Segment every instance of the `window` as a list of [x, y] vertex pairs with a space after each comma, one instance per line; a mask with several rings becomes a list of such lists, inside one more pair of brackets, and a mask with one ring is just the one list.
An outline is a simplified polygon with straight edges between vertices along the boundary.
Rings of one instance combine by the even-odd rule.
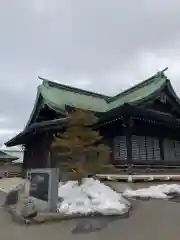
[[126, 140], [126, 136], [118, 136], [114, 138], [114, 150], [113, 148], [114, 160], [116, 161], [127, 160], [127, 149]]

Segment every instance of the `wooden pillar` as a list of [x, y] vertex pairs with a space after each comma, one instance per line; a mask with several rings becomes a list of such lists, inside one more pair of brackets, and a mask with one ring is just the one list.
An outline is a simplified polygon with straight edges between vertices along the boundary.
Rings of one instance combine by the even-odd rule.
[[126, 132], [126, 138], [127, 152], [127, 158], [128, 164], [132, 164], [132, 145], [131, 136], [131, 132], [129, 127], [127, 127]]
[[31, 169], [34, 166], [32, 162], [32, 153], [33, 155], [32, 147], [30, 142], [28, 142], [25, 144], [24, 153], [23, 159], [22, 170], [22, 176], [25, 177], [26, 177], [26, 174], [27, 170]]
[[129, 166], [128, 169], [129, 169], [129, 173], [131, 173], [132, 156], [132, 133], [133, 121], [131, 117], [127, 117], [129, 118], [125, 119], [125, 123], [124, 123], [126, 128], [125, 132], [126, 136], [126, 140], [127, 152], [127, 161]]
[[31, 168], [31, 157], [32, 151], [30, 147], [30, 145], [31, 144], [27, 143], [24, 150], [23, 162], [22, 167], [25, 171], [26, 170], [30, 168]]
[[51, 152], [50, 151], [46, 154], [48, 155], [47, 158], [47, 162], [46, 165], [47, 163], [46, 167], [48, 168], [51, 168], [52, 167], [51, 158]]
[[24, 150], [23, 159], [22, 170], [28, 169], [27, 168], [27, 149], [25, 146]]
[[159, 140], [160, 154], [161, 160], [164, 160], [165, 159], [164, 154], [163, 142], [163, 138], [160, 138]]
[[25, 146], [24, 151], [23, 158], [23, 162], [21, 172], [22, 177], [25, 178], [26, 178], [26, 172], [28, 168], [28, 154], [27, 150], [28, 152], [27, 146]]

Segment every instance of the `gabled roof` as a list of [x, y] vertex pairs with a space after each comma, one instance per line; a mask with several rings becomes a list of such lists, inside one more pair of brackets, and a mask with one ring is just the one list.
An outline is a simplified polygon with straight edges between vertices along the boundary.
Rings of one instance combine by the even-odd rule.
[[41, 77], [38, 77], [42, 82], [38, 87], [37, 95], [34, 107], [29, 120], [27, 124], [26, 128], [32, 124], [36, 119], [42, 107], [46, 105], [50, 108], [66, 116], [66, 106], [69, 106], [91, 111], [99, 113], [104, 113], [121, 106], [126, 103], [137, 104], [151, 97], [155, 94], [160, 91], [168, 84], [170, 89], [174, 92], [172, 87], [164, 72], [167, 68], [164, 69], [164, 70], [157, 73], [148, 79], [114, 96], [109, 96], [80, 89], [50, 81]]
[[65, 106], [67, 105], [75, 107], [82, 109], [86, 109], [97, 112], [102, 112], [106, 111], [107, 107], [107, 101], [110, 97], [103, 95], [87, 91], [80, 89], [74, 88], [60, 84], [55, 83], [42, 78], [39, 79], [43, 80], [42, 84], [39, 86], [39, 90], [44, 100], [44, 103], [51, 107], [51, 108], [60, 109], [61, 111], [65, 110]]
[[19, 158], [19, 159], [13, 161], [12, 163], [15, 164], [23, 164], [23, 158]]
[[72, 87], [53, 82], [43, 78], [39, 77], [43, 82], [39, 85], [38, 90], [38, 97], [42, 97], [43, 104], [47, 104], [51, 108], [57, 111], [59, 110], [61, 112], [65, 111], [65, 106], [69, 106], [76, 107], [81, 109], [88, 110], [96, 112], [106, 112], [112, 109], [122, 105], [125, 103], [135, 103], [144, 99], [150, 96], [155, 92], [162, 88], [166, 84], [167, 80], [166, 76], [162, 73], [164, 72], [162, 71], [156, 74], [150, 78], [142, 82], [127, 90], [112, 97], [92, 92]]
[[[66, 116], [66, 106], [70, 106], [99, 113], [106, 113], [110, 114], [120, 107], [127, 104], [138, 106], [139, 104], [152, 99], [157, 96], [163, 89], [167, 87], [177, 103], [180, 107], [180, 100], [174, 91], [170, 82], [164, 74], [164, 71], [168, 69], [166, 67], [164, 70], [157, 73], [148, 79], [130, 88], [129, 89], [114, 96], [109, 96], [80, 89], [68, 86], [53, 82], [43, 78], [39, 77], [40, 80], [42, 80], [42, 84], [38, 86], [37, 98], [32, 112], [29, 120], [23, 132], [19, 134], [15, 137], [6, 143], [6, 145], [12, 146], [17, 139], [21, 139], [25, 135], [31, 134], [35, 129], [44, 128], [45, 125], [50, 125], [54, 124], [56, 125], [52, 127], [59, 127], [62, 125], [63, 119], [61, 120], [57, 119], [57, 124], [55, 120], [36, 123], [36, 118], [42, 108], [46, 105], [50, 108]], [[59, 120], [61, 123], [60, 125]]]
[[0, 162], [10, 162], [17, 159], [18, 158], [13, 156], [9, 154], [8, 154], [1, 150], [0, 151]]
[[126, 103], [132, 103], [136, 104], [140, 102], [138, 101], [143, 101], [151, 96], [158, 91], [160, 91], [165, 85], [167, 81], [167, 79], [165, 75], [160, 72], [161, 73], [158, 73], [152, 77], [148, 79], [121, 93], [113, 97], [109, 100], [108, 109], [109, 110], [111, 110], [120, 106], [121, 106]]

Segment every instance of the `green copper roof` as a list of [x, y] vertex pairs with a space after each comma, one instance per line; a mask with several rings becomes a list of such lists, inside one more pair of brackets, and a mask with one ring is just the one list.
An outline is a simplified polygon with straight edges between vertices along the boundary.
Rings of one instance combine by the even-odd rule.
[[96, 112], [106, 112], [112, 109], [120, 106], [126, 103], [134, 103], [138, 102], [147, 98], [160, 89], [166, 84], [167, 79], [165, 75], [161, 72], [159, 73], [135, 86], [115, 96], [111, 97], [91, 92], [67, 86], [49, 81], [45, 79], [39, 78], [44, 81], [38, 88], [39, 92], [43, 98], [44, 103], [51, 107], [55, 109], [59, 109], [64, 110], [65, 105], [73, 106], [81, 109], [90, 110]]
[[[126, 104], [137, 106], [141, 103], [148, 101], [159, 95], [162, 90], [166, 87], [176, 102], [180, 107], [180, 100], [174, 91], [170, 82], [164, 74], [164, 70], [159, 72], [150, 78], [132, 87], [127, 90], [116, 95], [112, 97], [76, 88], [64, 85], [47, 80], [39, 77], [43, 81], [42, 84], [38, 86], [38, 90], [36, 100], [29, 120], [26, 126], [24, 131], [28, 131], [38, 118], [40, 112], [44, 105], [47, 105], [54, 110], [60, 113], [61, 118], [62, 117], [61, 113], [65, 114], [65, 106], [70, 106], [86, 110], [90, 110], [95, 112], [104, 113], [110, 114], [111, 110], [122, 106]], [[6, 143], [12, 146], [16, 145], [18, 136], [15, 137], [15, 138]], [[22, 133], [19, 134], [21, 137]]]
[[61, 88], [58, 88], [54, 86], [50, 86], [47, 81], [44, 81], [42, 85], [39, 86], [39, 88], [40, 92], [43, 97], [45, 105], [46, 104], [47, 104], [53, 108], [59, 108], [63, 110], [65, 106], [66, 105], [73, 106], [82, 109], [86, 109], [91, 110], [97, 112], [102, 112], [106, 111], [107, 107], [107, 103], [106, 100], [99, 96], [94, 96], [92, 92], [92, 94], [86, 94], [86, 92], [82, 93], [77, 91], [69, 90], [69, 88], [65, 89]]
[[149, 79], [149, 81], [141, 83], [141, 85], [135, 87], [130, 89], [123, 93], [118, 95], [118, 96], [111, 99], [110, 98], [109, 106], [109, 110], [110, 110], [117, 107], [122, 105], [125, 103], [134, 103], [141, 100], [144, 100], [150, 96], [155, 92], [162, 88], [166, 82], [166, 78], [164, 77], [160, 77], [156, 76], [158, 77], [154, 77], [151, 79]]

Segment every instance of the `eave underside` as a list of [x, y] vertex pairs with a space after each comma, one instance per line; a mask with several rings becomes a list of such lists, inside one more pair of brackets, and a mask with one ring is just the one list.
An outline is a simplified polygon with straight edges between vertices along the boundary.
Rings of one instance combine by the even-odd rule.
[[50, 130], [56, 131], [60, 130], [64, 127], [66, 126], [67, 118], [62, 118], [64, 119], [57, 119], [49, 121], [45, 121], [33, 124], [28, 127], [23, 131], [7, 142], [4, 144], [8, 147], [14, 146], [17, 145], [21, 145], [25, 144], [29, 137], [31, 137], [31, 136], [41, 132], [46, 132]]
[[123, 117], [127, 117], [131, 116], [132, 118], [135, 117], [145, 118], [158, 121], [162, 123], [174, 124], [176, 125], [180, 124], [180, 119], [178, 119], [173, 116], [166, 113], [161, 112], [153, 110], [146, 109], [142, 107], [139, 107], [128, 104], [124, 104], [121, 108], [114, 109], [109, 112], [104, 114], [101, 118], [100, 123], [106, 123], [117, 120]]
[[[141, 107], [138, 107], [127, 104], [125, 104], [121, 107], [116, 109], [114, 109], [108, 113], [102, 115], [97, 126], [99, 128], [106, 124], [117, 121], [123, 118], [130, 117], [135, 119], [138, 118], [149, 119], [163, 125], [167, 125], [170, 124], [175, 127], [180, 127], [180, 119], [176, 119], [176, 118], [167, 114], [162, 113], [151, 110], [148, 110]], [[67, 118], [61, 118], [63, 119], [58, 119], [36, 123], [33, 124], [28, 127], [22, 132], [9, 141], [4, 144], [9, 147], [11, 146], [25, 144], [28, 138], [40, 132], [57, 131], [61, 130], [63, 127], [67, 126]]]

